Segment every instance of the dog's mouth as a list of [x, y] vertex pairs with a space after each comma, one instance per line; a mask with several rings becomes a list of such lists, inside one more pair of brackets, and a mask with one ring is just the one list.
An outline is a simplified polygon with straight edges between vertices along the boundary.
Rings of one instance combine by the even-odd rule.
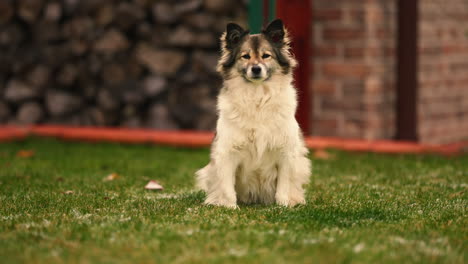
[[268, 80], [268, 78], [265, 78], [261, 76], [254, 76], [250, 77], [246, 75], [243, 76], [246, 81], [253, 83], [259, 83], [264, 82]]

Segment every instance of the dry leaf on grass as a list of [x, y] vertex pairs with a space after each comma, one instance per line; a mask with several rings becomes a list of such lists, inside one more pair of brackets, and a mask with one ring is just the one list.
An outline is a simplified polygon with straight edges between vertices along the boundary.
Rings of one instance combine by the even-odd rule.
[[26, 158], [33, 157], [35, 154], [34, 150], [21, 150], [16, 153], [16, 156], [22, 158]]
[[319, 149], [314, 152], [313, 157], [316, 159], [329, 160], [334, 158], [334, 155], [330, 153], [323, 149]]
[[70, 195], [74, 193], [75, 192], [71, 190], [67, 190], [67, 191], [62, 192], [63, 194]]
[[456, 198], [463, 196], [463, 195], [465, 191], [458, 191], [460, 192], [453, 193], [449, 195], [450, 200], [451, 199]]
[[163, 190], [163, 188], [157, 181], [151, 180], [146, 184], [145, 189], [150, 190]]
[[117, 179], [121, 177], [119, 174], [115, 173], [112, 173], [110, 174], [103, 179], [103, 181], [112, 181]]

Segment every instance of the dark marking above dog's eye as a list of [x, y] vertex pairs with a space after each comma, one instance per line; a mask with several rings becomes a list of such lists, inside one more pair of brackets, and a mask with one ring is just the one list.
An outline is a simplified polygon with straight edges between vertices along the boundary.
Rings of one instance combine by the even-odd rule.
[[246, 55], [240, 56], [245, 59], [250, 59], [251, 58], [249, 54], [244, 54]]

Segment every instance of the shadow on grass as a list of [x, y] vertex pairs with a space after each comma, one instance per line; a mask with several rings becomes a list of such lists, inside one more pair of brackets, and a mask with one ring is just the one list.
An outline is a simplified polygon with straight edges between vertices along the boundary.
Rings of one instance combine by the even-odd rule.
[[274, 223], [289, 223], [293, 222], [297, 223], [301, 223], [305, 226], [320, 227], [331, 227], [348, 228], [358, 226], [366, 226], [373, 225], [377, 223], [391, 223], [400, 221], [406, 218], [401, 212], [390, 211], [377, 208], [355, 208], [347, 210], [344, 210], [335, 206], [315, 207], [314, 205], [307, 205], [289, 209], [291, 208], [276, 208], [268, 212], [266, 216], [267, 221]]

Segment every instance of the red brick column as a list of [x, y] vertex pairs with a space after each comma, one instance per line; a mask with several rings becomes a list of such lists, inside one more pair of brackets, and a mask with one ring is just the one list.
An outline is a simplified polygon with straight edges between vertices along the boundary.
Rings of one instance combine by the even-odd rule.
[[311, 57], [314, 71], [311, 81], [313, 92], [313, 108], [312, 135], [335, 136], [353, 138], [376, 139], [393, 138], [395, 131], [395, 85], [396, 1], [392, 0], [313, 0], [313, 26], [312, 47], [314, 56]]
[[468, 0], [425, 0], [420, 2], [419, 41], [419, 89], [418, 108], [419, 138], [422, 143], [446, 143], [460, 141], [468, 138]]

